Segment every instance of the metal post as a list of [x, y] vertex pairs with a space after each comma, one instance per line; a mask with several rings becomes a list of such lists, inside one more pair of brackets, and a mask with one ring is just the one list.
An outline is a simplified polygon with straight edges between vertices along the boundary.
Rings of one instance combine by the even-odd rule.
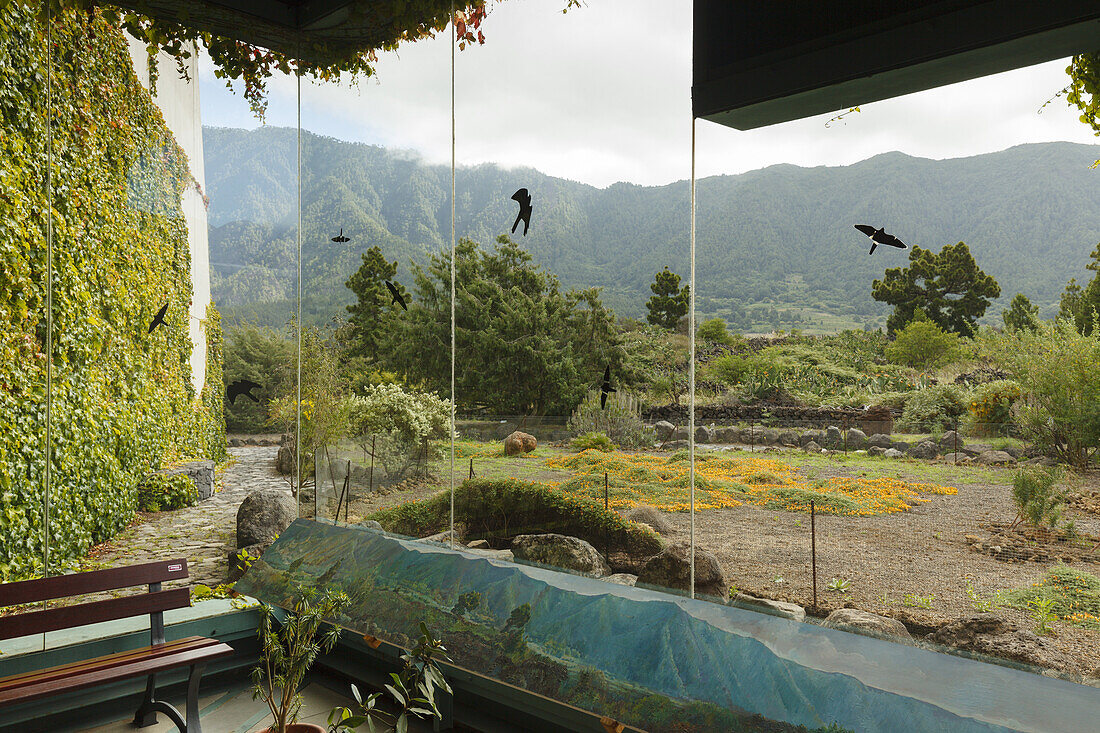
[[609, 510], [609, 485], [608, 472], [605, 472], [605, 510]]
[[754, 426], [755, 422], [754, 418], [750, 418], [750, 452], [754, 452], [755, 437], [754, 430]]
[[811, 516], [811, 542], [812, 564], [813, 590], [813, 605], [816, 610], [818, 606], [817, 593], [816, 545], [815, 508], [815, 503], [812, 499], [810, 502]]
[[849, 426], [847, 417], [845, 417], [842, 424], [844, 428], [843, 442], [843, 446], [845, 454], [848, 452], [848, 434]]
[[471, 456], [469, 464], [469, 479], [473, 479], [474, 477], [474, 468], [473, 459]]
[[956, 417], [954, 421], [953, 440], [953, 461], [956, 466], [958, 462], [957, 452], [958, 454], [958, 422]]
[[371, 462], [369, 472], [369, 481], [368, 494], [373, 493], [373, 471], [375, 456], [376, 440], [376, 436], [372, 436]]

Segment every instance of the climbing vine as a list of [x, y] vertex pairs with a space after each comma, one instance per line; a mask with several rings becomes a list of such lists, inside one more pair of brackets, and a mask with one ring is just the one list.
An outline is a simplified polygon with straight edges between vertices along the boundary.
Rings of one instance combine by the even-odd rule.
[[[50, 494], [48, 528], [51, 568], [84, 553], [88, 547], [117, 533], [133, 517], [139, 480], [171, 459], [224, 456], [224, 428], [221, 424], [220, 322], [212, 308], [204, 323], [208, 345], [207, 382], [198, 396], [191, 382], [189, 323], [191, 298], [190, 252], [181, 199], [193, 180], [184, 154], [167, 129], [160, 112], [136, 78], [126, 42], [109, 12], [68, 10], [52, 16], [52, 60], [47, 48], [47, 21], [29, 4], [10, 2], [0, 7], [0, 578], [31, 572], [41, 564], [44, 540], [47, 361], [52, 365]], [[52, 220], [52, 319], [47, 318], [47, 235]], [[149, 323], [167, 302], [164, 324], [149, 332]], [[47, 331], [52, 320], [52, 352], [47, 354]], [[52, 85], [47, 95], [48, 59]]]

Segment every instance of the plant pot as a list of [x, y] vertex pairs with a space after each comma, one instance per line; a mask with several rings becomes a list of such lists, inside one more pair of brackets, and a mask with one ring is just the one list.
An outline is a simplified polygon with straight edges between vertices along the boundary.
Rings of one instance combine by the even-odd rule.
[[[288, 725], [285, 729], [285, 733], [326, 733], [326, 729], [319, 725], [304, 723], [295, 723]], [[274, 728], [269, 728], [263, 733], [275, 733]]]

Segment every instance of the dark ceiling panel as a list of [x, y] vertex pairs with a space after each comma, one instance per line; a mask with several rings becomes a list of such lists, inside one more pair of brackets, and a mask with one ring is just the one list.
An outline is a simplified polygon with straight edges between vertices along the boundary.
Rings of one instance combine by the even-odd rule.
[[723, 0], [695, 0], [693, 109], [696, 116], [743, 130], [819, 114], [1084, 52], [1100, 49], [1100, 0], [912, 0], [891, 3], [862, 0], [829, 3], [792, 0], [782, 3], [736, 3]]

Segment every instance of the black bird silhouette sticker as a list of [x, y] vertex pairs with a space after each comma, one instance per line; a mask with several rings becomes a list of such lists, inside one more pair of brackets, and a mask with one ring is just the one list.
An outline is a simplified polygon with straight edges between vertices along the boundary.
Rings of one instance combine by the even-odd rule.
[[169, 302], [166, 302], [163, 307], [159, 310], [150, 324], [148, 330], [150, 334], [156, 327], [165, 323], [164, 318], [169, 306]]
[[389, 281], [385, 281], [385, 284], [392, 296], [392, 304], [399, 304], [406, 312], [408, 309], [404, 299], [394, 285]]
[[901, 249], [906, 249], [907, 245], [896, 237], [885, 232], [883, 228], [876, 228], [870, 225], [858, 224], [853, 226], [873, 241], [868, 255], [872, 254], [878, 245], [882, 245], [889, 246]]
[[532, 210], [531, 197], [527, 188], [521, 188], [512, 195], [511, 199], [517, 201], [520, 207], [511, 231], [514, 234], [520, 222], [523, 221], [524, 225], [523, 236], [526, 236], [529, 227]]
[[340, 233], [336, 236], [332, 238], [331, 237], [331, 241], [337, 243], [344, 243], [350, 241], [350, 238], [343, 235], [342, 232], [342, 228], [341, 226]]
[[232, 405], [237, 397], [242, 395], [250, 399], [255, 402], [259, 402], [259, 399], [251, 393], [251, 390], [261, 388], [261, 385], [251, 380], [244, 379], [233, 382], [229, 385], [226, 395]]
[[609, 393], [615, 393], [616, 391], [611, 385], [611, 374], [610, 365], [608, 365], [605, 370], [601, 387], [601, 409], [605, 409], [607, 398]]

